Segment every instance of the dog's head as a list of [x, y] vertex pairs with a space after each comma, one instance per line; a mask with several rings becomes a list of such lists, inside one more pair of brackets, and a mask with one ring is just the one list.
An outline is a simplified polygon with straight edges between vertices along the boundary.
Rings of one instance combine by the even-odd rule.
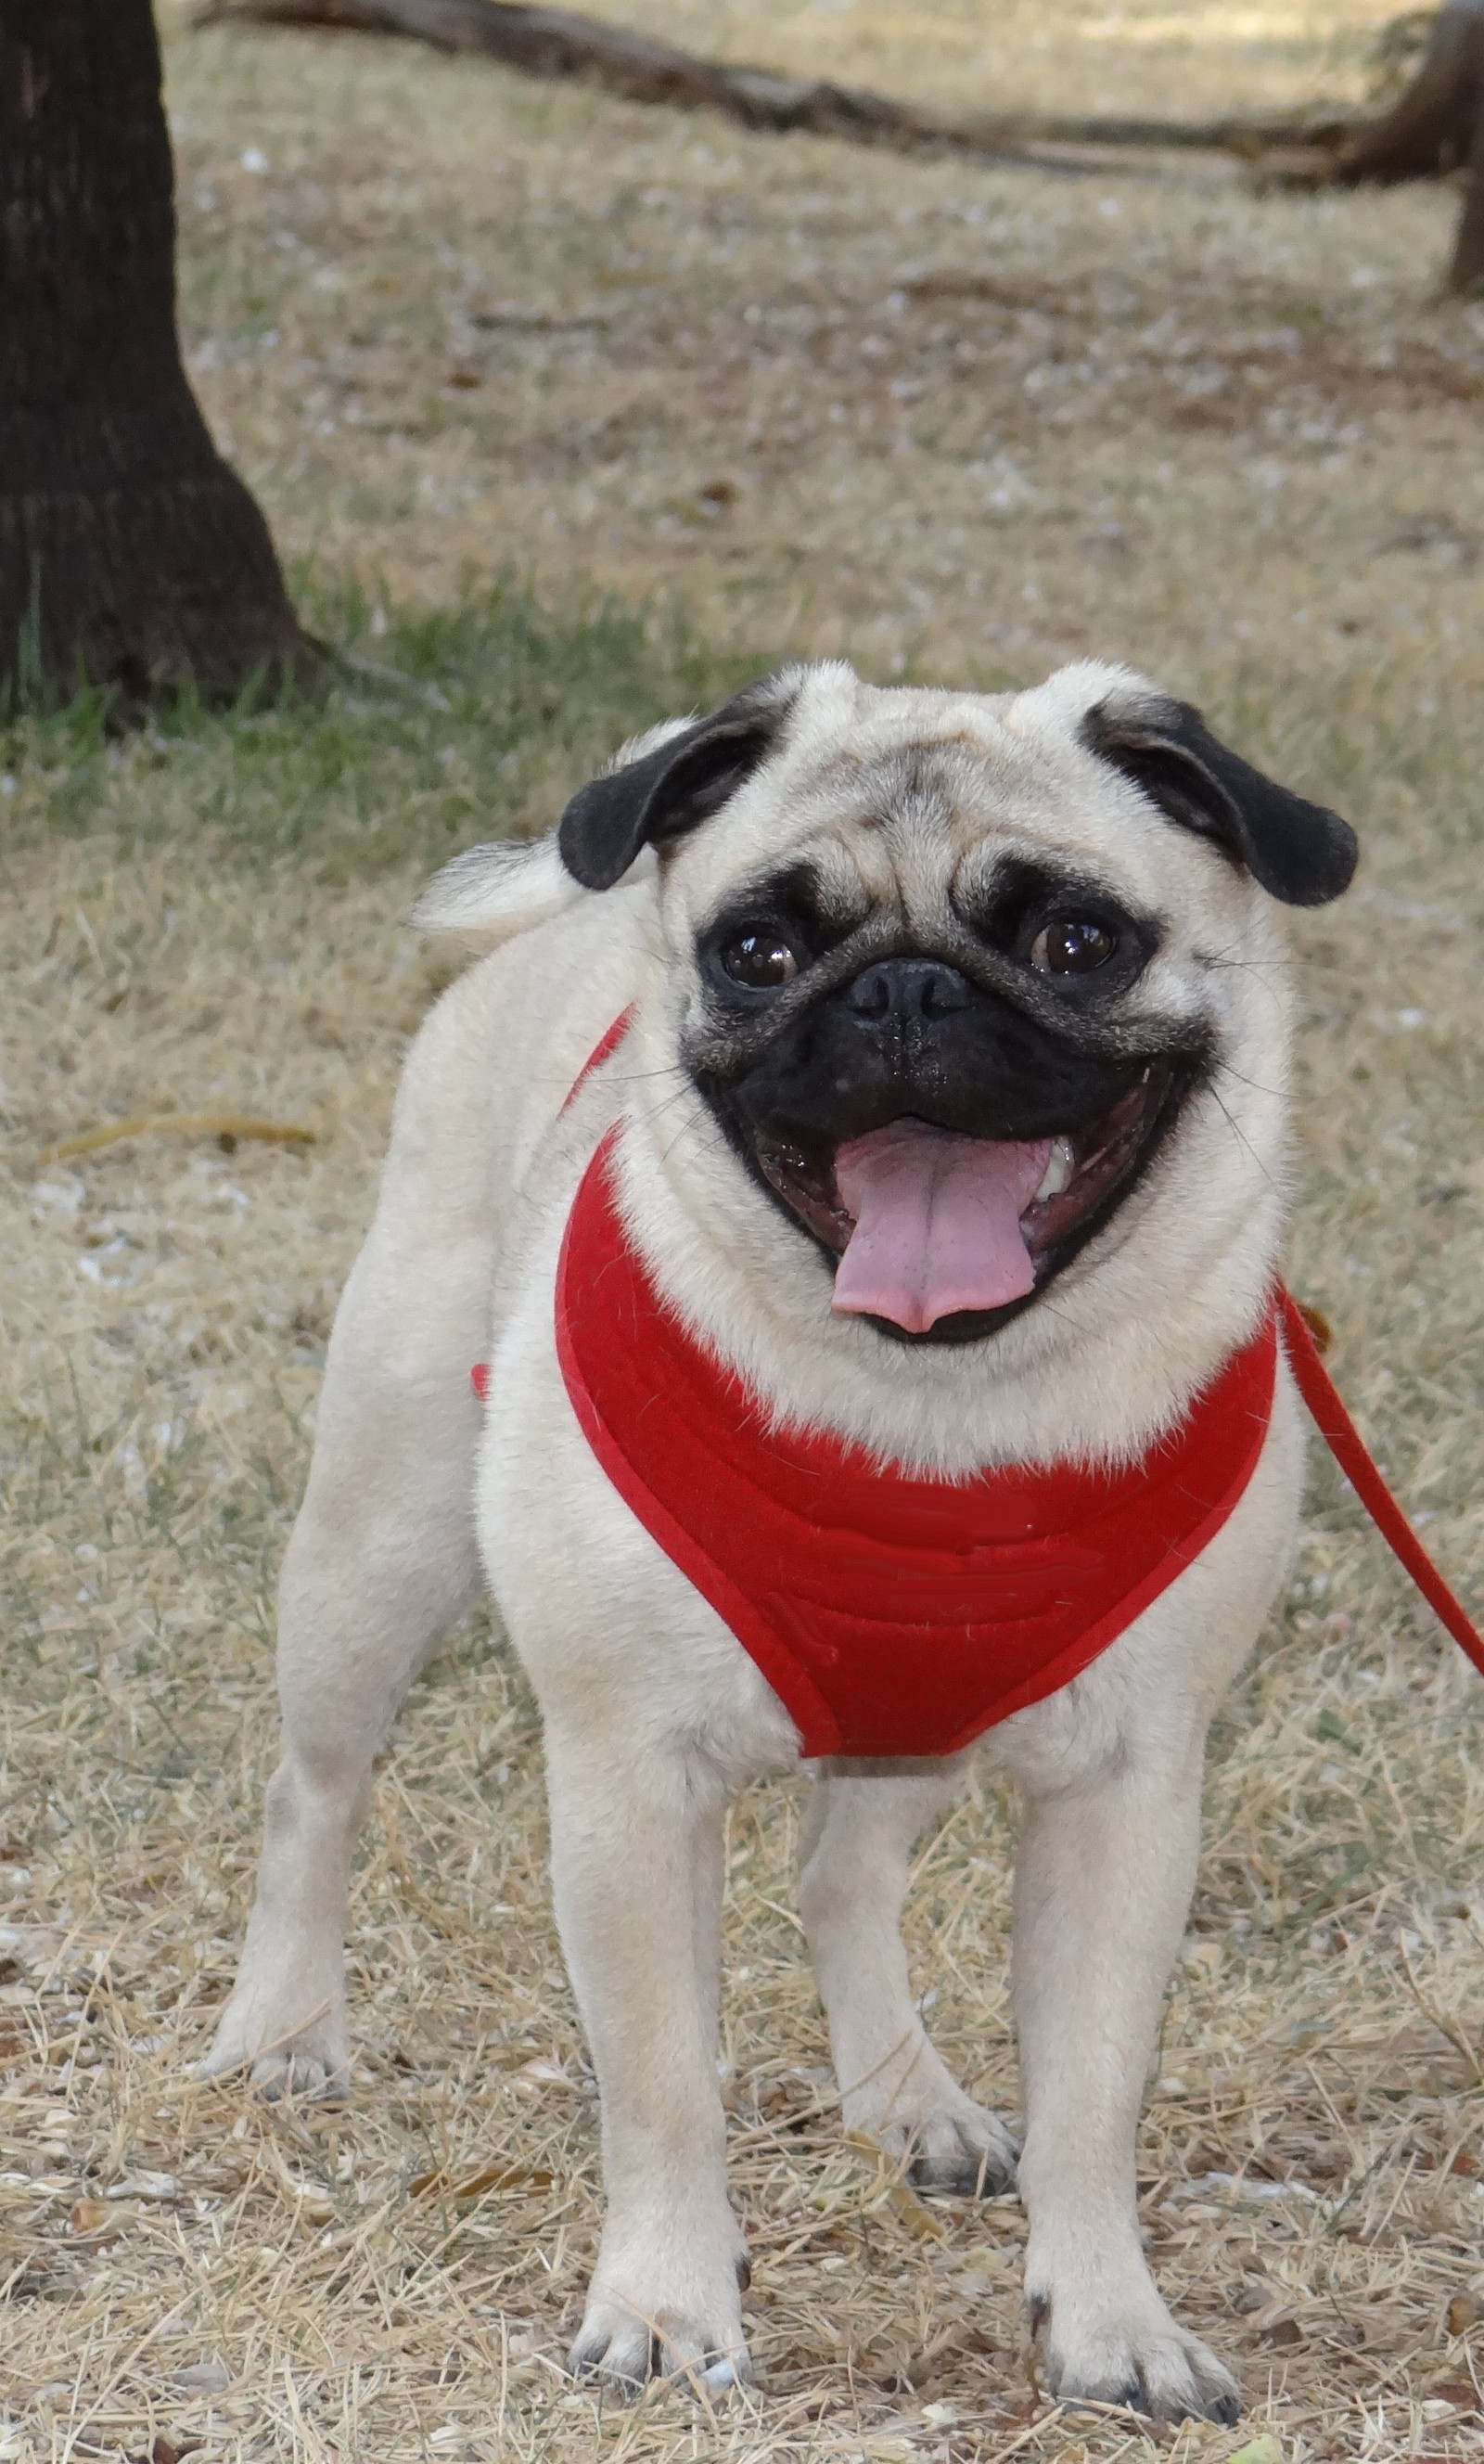
[[572, 799], [557, 834], [563, 865], [588, 890], [614, 886], [647, 847], [658, 851], [668, 956], [686, 992], [675, 1015], [679, 1059], [761, 1198], [834, 1274], [833, 1307], [902, 1341], [970, 1342], [1033, 1307], [1179, 1150], [1193, 1115], [1221, 1103], [1220, 1073], [1240, 1068], [1230, 972], [1262, 966], [1263, 898], [1320, 904], [1344, 890], [1357, 861], [1354, 834], [1336, 815], [1278, 787], [1217, 742], [1195, 713], [1127, 671], [1082, 664], [1013, 699], [866, 688], [843, 665], [786, 670], [693, 724], [670, 728]]

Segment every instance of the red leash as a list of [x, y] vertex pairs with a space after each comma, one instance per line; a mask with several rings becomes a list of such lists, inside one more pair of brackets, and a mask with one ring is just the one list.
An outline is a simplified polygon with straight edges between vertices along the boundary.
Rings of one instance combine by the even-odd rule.
[[[1281, 1285], [1277, 1295], [1285, 1351], [1302, 1399], [1327, 1445], [1385, 1541], [1451, 1636], [1484, 1676], [1484, 1639], [1443, 1576], [1397, 1504], [1323, 1365], [1320, 1350], [1302, 1309]], [[564, 1112], [591, 1074], [613, 1055], [634, 1015], [632, 1006], [616, 1019], [588, 1058], [560, 1108]], [[473, 1391], [482, 1403], [488, 1398], [489, 1364], [479, 1363], [469, 1371]]]
[[1285, 1350], [1302, 1398], [1327, 1445], [1383, 1538], [1441, 1621], [1476, 1668], [1484, 1675], [1484, 1639], [1440, 1573], [1398, 1506], [1324, 1367], [1318, 1345], [1301, 1309], [1284, 1287], [1278, 1290]]

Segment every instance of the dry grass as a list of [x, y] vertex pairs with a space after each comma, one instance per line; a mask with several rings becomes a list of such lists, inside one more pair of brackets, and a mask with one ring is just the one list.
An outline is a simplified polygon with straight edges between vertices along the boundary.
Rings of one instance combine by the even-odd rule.
[[[5, 813], [7, 1507], [11, 1674], [5, 1705], [0, 2163], [9, 2396], [0, 2457], [410, 2458], [1114, 2457], [1150, 2452], [1136, 2424], [1041, 2407], [1020, 2346], [1015, 2206], [922, 2208], [839, 2141], [818, 2010], [789, 1908], [799, 1788], [757, 1790], [732, 1821], [727, 2022], [738, 2193], [757, 2258], [749, 2310], [765, 2394], [712, 2420], [670, 2393], [602, 2412], [556, 2371], [597, 2229], [594, 2110], [548, 1907], [534, 1714], [500, 1648], [466, 1634], [417, 1693], [383, 1777], [354, 1908], [357, 2096], [344, 2113], [273, 2111], [191, 2082], [184, 2066], [226, 1990], [249, 1895], [260, 1785], [272, 1754], [271, 1585], [304, 1465], [328, 1313], [367, 1211], [398, 1056], [432, 980], [396, 927], [416, 871], [451, 843], [544, 819], [561, 783], [663, 695], [704, 693], [724, 669], [591, 610], [600, 587], [688, 606], [718, 654], [848, 645], [868, 669], [994, 679], [1093, 646], [1146, 663], [1363, 825], [1368, 871], [1343, 909], [1298, 926], [1308, 996], [1295, 1279], [1338, 1323], [1338, 1372], [1454, 1577], [1484, 1597], [1477, 1262], [1484, 1208], [1477, 969], [1484, 718], [1479, 678], [1484, 318], [1428, 298], [1452, 208], [1443, 195], [1255, 203], [1219, 168], [1053, 182], [766, 142], [372, 46], [179, 33], [170, 49], [186, 210], [185, 300], [199, 383], [295, 558], [362, 582], [378, 656], [442, 681], [447, 708], [359, 686], [329, 705], [95, 746], [80, 720], [14, 737]], [[1217, 1734], [1201, 1883], [1142, 2140], [1146, 2219], [1162, 2281], [1243, 2374], [1255, 2417], [1291, 2457], [1438, 2458], [1484, 2453], [1473, 2353], [1484, 2358], [1481, 1696], [1319, 1463], [1295, 1590]], [[1274, 102], [1358, 78], [1360, 10], [839, 10], [675, 4], [644, 21], [685, 39], [962, 101]], [[938, 2038], [972, 2086], [1015, 2101], [1003, 1974], [1012, 1807], [971, 1800], [925, 1850], [909, 1924]], [[30, 1157], [98, 1119], [211, 1106], [316, 1123], [314, 1150], [126, 1144], [35, 1176]], [[542, 633], [516, 606], [420, 621], [509, 561], [573, 616]], [[1180, 2459], [1228, 2457], [1240, 2439], [1198, 2430], [1165, 2444]]]

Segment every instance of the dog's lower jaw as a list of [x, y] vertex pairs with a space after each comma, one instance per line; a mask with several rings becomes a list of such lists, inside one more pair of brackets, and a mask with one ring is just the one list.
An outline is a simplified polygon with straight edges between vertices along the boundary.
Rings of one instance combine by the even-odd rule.
[[[1072, 1156], [1072, 1177], [1059, 1190], [1035, 1199], [1021, 1216], [1021, 1230], [1034, 1269], [1034, 1283], [1017, 1297], [992, 1306], [945, 1313], [928, 1328], [911, 1328], [870, 1312], [863, 1318], [881, 1336], [898, 1345], [955, 1348], [982, 1341], [1037, 1304], [1053, 1282], [1110, 1225], [1146, 1178], [1210, 1067], [1208, 1053], [1194, 1046], [1151, 1061], [1106, 1115], [1058, 1142]], [[732, 1093], [700, 1079], [695, 1082], [732, 1150], [771, 1206], [818, 1249], [834, 1275], [857, 1227], [836, 1185], [836, 1143], [753, 1119], [740, 1110]]]

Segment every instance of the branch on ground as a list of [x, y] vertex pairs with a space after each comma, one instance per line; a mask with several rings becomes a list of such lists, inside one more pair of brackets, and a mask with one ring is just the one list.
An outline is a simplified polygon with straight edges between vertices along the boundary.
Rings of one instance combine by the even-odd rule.
[[586, 80], [633, 101], [714, 111], [760, 132], [801, 131], [908, 152], [954, 153], [988, 162], [1050, 160], [1056, 148], [1125, 147], [1223, 150], [1255, 157], [1279, 144], [1341, 147], [1355, 132], [1354, 115], [1323, 107], [1283, 120], [1229, 118], [1201, 122], [1015, 113], [948, 121], [906, 102], [857, 89], [708, 59], [651, 39], [636, 31], [556, 9], [512, 5], [510, 0], [209, 0], [197, 24], [247, 21], [406, 36], [449, 53], [476, 53], [542, 78]]
[[[1372, 120], [1322, 105], [1285, 120], [1233, 117], [1201, 121], [1020, 113], [948, 121], [904, 101], [856, 89], [711, 60], [653, 40], [635, 31], [556, 9], [513, 5], [511, 0], [208, 0], [197, 24], [248, 21], [407, 36], [449, 53], [476, 53], [542, 78], [586, 80], [636, 102], [714, 111], [755, 130], [806, 132], [908, 152], [951, 153], [986, 162], [1074, 163], [1079, 149], [1223, 150], [1252, 162], [1261, 182], [1281, 187], [1352, 186], [1469, 173], [1448, 288], [1459, 295], [1484, 289], [1484, 0], [1451, 0], [1434, 16], [1417, 72], [1390, 108]], [[1415, 45], [1417, 20], [1397, 20]]]

